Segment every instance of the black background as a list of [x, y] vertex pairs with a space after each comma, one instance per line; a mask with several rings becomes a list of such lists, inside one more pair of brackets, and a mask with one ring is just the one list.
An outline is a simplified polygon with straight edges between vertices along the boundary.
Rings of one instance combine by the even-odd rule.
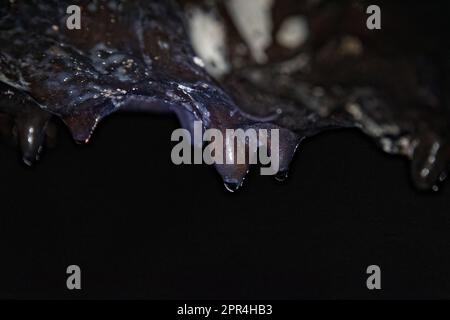
[[[31, 298], [232, 299], [269, 299], [450, 298], [450, 247], [449, 188], [447, 184], [437, 193], [420, 193], [414, 189], [409, 179], [408, 163], [404, 159], [383, 154], [372, 142], [357, 131], [337, 131], [323, 134], [303, 143], [296, 156], [289, 180], [282, 184], [253, 170], [240, 193], [232, 194], [226, 192], [214, 168], [207, 166], [175, 166], [170, 162], [171, 132], [179, 126], [173, 116], [115, 115], [101, 123], [88, 147], [74, 145], [64, 127], [60, 131], [58, 148], [47, 151], [36, 167], [29, 168], [19, 162], [16, 150], [0, 146], [0, 298]], [[82, 291], [66, 290], [66, 267], [73, 263], [82, 268]], [[382, 272], [382, 291], [369, 291], [366, 287], [366, 267], [373, 264], [380, 265]]]

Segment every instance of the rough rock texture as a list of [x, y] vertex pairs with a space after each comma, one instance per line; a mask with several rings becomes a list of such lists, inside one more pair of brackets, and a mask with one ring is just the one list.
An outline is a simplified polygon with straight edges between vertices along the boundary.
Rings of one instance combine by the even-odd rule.
[[[341, 128], [359, 128], [389, 153], [403, 155], [411, 159], [413, 182], [421, 189], [436, 189], [438, 183], [444, 179], [450, 154], [448, 110], [450, 54], [446, 33], [449, 29], [444, 0], [422, 5], [404, 1], [378, 1], [382, 11], [382, 30], [368, 30], [366, 26], [368, 2], [359, 1], [233, 0], [227, 1], [110, 0], [106, 1], [3, 1], [0, 6], [0, 137], [19, 146], [26, 164], [36, 161], [43, 145], [52, 143], [55, 135], [52, 121], [59, 118], [66, 124], [77, 142], [87, 142], [99, 121], [111, 113], [119, 111], [176, 113], [183, 127], [192, 130], [193, 120], [202, 121], [204, 128], [216, 128], [222, 131], [228, 128], [280, 128], [280, 177], [287, 173], [293, 154], [302, 140], [326, 130]], [[216, 165], [227, 186], [233, 190], [241, 185], [248, 170], [249, 165]], [[82, 30], [68, 30], [66, 7], [77, 3], [82, 9]]]

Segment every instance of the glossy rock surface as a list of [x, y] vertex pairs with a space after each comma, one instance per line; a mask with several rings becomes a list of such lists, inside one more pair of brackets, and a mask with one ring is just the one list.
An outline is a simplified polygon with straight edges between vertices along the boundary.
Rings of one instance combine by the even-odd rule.
[[[192, 130], [193, 120], [201, 121], [204, 128], [275, 128], [280, 129], [281, 178], [288, 170], [294, 153], [302, 140], [326, 130], [357, 127], [373, 139], [385, 152], [402, 155], [411, 160], [411, 172], [415, 185], [421, 189], [435, 189], [445, 176], [450, 155], [448, 110], [450, 54], [446, 33], [449, 28], [443, 1], [437, 1], [425, 6], [404, 1], [379, 1], [382, 12], [382, 30], [368, 30], [366, 26], [368, 2], [360, 1], [296, 1], [292, 0], [228, 1], [176, 1], [139, 0], [77, 1], [82, 10], [82, 30], [67, 30], [67, 8], [72, 1], [2, 1], [0, 8], [0, 135], [5, 141], [18, 145], [27, 164], [36, 161], [44, 145], [52, 145], [55, 135], [52, 122], [60, 119], [68, 126], [76, 142], [87, 142], [100, 121], [113, 112], [175, 112], [184, 128]], [[248, 165], [217, 165], [217, 169], [230, 189], [240, 187], [249, 169]]]

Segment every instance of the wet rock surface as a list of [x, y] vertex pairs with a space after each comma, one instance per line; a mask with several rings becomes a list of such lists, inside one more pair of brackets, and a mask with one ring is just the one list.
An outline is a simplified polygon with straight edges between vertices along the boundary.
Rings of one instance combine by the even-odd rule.
[[[450, 53], [445, 34], [449, 27], [443, 2], [437, 1], [425, 6], [399, 1], [394, 3], [383, 0], [379, 5], [383, 8], [382, 30], [368, 30], [366, 26], [368, 4], [362, 1], [228, 1], [79, 1], [82, 12], [82, 30], [67, 30], [66, 24], [68, 1], [4, 1], [0, 8], [0, 131], [4, 139], [19, 146], [26, 164], [34, 162], [45, 144], [52, 144], [55, 136], [53, 122], [59, 118], [66, 124], [77, 142], [87, 142], [98, 123], [113, 112], [168, 112], [176, 114], [182, 126], [188, 129], [194, 120], [202, 121], [204, 128], [277, 128], [281, 130], [280, 152], [283, 175], [288, 170], [293, 154], [302, 140], [326, 130], [345, 128], [358, 128], [373, 139], [385, 152], [407, 156], [411, 161], [411, 172], [415, 185], [421, 189], [435, 189], [445, 178], [450, 152], [449, 141], [448, 78]], [[234, 188], [241, 186], [249, 166], [227, 165], [217, 167], [226, 184]]]

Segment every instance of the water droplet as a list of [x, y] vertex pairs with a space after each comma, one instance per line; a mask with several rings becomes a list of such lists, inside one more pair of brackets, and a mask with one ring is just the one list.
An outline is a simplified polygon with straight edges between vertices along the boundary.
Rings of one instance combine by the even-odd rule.
[[224, 182], [224, 187], [225, 185], [226, 190], [232, 193], [234, 193], [238, 191], [242, 186], [242, 183], [232, 182]]
[[275, 179], [280, 182], [283, 182], [287, 180], [288, 176], [288, 171], [282, 171], [278, 172], [275, 176]]

